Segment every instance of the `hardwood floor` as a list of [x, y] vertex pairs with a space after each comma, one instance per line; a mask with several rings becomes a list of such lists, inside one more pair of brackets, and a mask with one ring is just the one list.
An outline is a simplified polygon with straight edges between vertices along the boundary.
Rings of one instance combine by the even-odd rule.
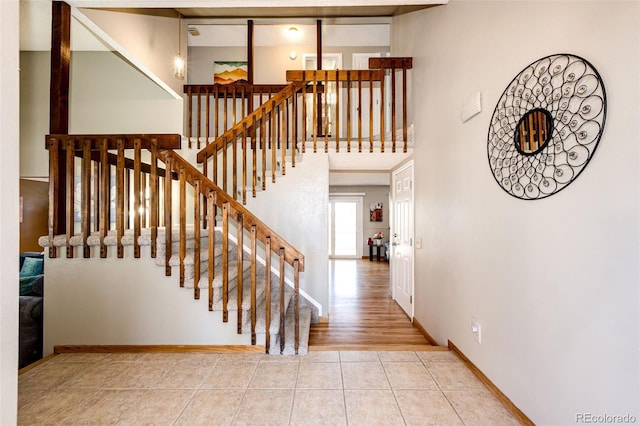
[[311, 350], [316, 349], [332, 348], [375, 349], [383, 345], [399, 348], [403, 346], [429, 345], [427, 341], [396, 302], [392, 300], [389, 287], [389, 263], [364, 260], [330, 260], [329, 323], [312, 324], [309, 343]]

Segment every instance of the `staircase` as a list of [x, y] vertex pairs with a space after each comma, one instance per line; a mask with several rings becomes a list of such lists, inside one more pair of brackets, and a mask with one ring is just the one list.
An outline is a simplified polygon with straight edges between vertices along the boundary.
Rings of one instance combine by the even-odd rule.
[[[264, 342], [266, 353], [289, 355], [307, 353], [310, 322], [318, 320], [318, 313], [311, 302], [300, 296], [300, 274], [305, 268], [304, 255], [243, 206], [249, 193], [254, 196], [297, 164], [306, 150], [352, 149], [385, 152], [385, 140], [391, 140], [391, 152], [408, 149], [406, 108], [406, 70], [411, 68], [411, 58], [371, 58], [371, 70], [291, 71], [287, 73], [290, 84], [277, 88], [269, 86], [266, 101], [260, 87], [185, 86], [188, 103], [188, 144], [197, 144], [200, 170], [176, 152], [181, 146], [181, 135], [46, 135], [46, 145], [50, 156], [49, 233], [39, 241], [53, 259], [65, 251], [67, 258], [105, 258], [114, 250], [120, 259], [130, 252], [134, 258], [141, 258], [141, 247], [148, 246], [151, 258], [170, 276], [177, 273], [180, 287], [191, 290], [195, 299], [207, 294], [209, 312], [222, 311], [222, 321], [227, 322], [230, 314], [237, 316], [237, 334], [250, 334], [252, 346]], [[361, 103], [362, 90], [373, 92], [375, 86], [382, 92], [382, 103], [379, 112]], [[384, 86], [387, 76], [391, 76], [391, 131], [385, 131]], [[329, 126], [328, 83], [337, 86], [335, 123]], [[402, 73], [402, 96], [396, 100], [396, 73]], [[402, 127], [396, 127], [396, 104], [402, 105]], [[368, 120], [368, 139], [362, 130], [362, 122]], [[351, 117], [353, 102], [357, 107], [357, 117]], [[341, 89], [345, 93], [346, 103], [340, 104]], [[346, 119], [340, 119], [340, 109], [346, 110]], [[74, 181], [78, 176], [80, 183], [78, 193]], [[260, 105], [254, 109], [257, 92]], [[373, 129], [377, 119], [381, 127]]]

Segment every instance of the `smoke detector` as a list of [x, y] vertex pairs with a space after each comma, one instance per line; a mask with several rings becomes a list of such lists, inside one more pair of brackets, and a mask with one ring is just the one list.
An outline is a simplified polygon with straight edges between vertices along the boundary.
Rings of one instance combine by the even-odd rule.
[[191, 36], [200, 36], [200, 32], [197, 27], [193, 26], [188, 26], [188, 31]]

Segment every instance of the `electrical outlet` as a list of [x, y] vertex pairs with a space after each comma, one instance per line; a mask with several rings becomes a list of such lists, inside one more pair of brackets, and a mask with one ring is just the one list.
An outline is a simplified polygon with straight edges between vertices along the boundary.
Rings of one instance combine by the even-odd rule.
[[474, 336], [474, 338], [480, 345], [481, 341], [481, 326], [480, 322], [476, 318], [472, 318], [470, 322], [471, 331]]

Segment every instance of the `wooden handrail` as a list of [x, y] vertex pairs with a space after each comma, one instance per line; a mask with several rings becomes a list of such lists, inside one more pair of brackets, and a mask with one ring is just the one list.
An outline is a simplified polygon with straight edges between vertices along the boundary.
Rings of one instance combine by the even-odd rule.
[[200, 180], [200, 187], [201, 195], [206, 197], [210, 191], [216, 192], [216, 206], [221, 207], [228, 202], [228, 211], [231, 216], [236, 217], [240, 215], [243, 217], [243, 225], [246, 230], [250, 232], [253, 226], [256, 226], [256, 236], [259, 241], [266, 243], [266, 238], [270, 237], [271, 246], [274, 253], [278, 254], [281, 247], [285, 252], [285, 261], [292, 266], [297, 259], [300, 272], [304, 271], [304, 255], [296, 249], [241, 204], [206, 177], [190, 163], [173, 151], [167, 150], [158, 150], [158, 158], [167, 163], [168, 159], [173, 171], [183, 171], [187, 182], [192, 184], [196, 181]]

